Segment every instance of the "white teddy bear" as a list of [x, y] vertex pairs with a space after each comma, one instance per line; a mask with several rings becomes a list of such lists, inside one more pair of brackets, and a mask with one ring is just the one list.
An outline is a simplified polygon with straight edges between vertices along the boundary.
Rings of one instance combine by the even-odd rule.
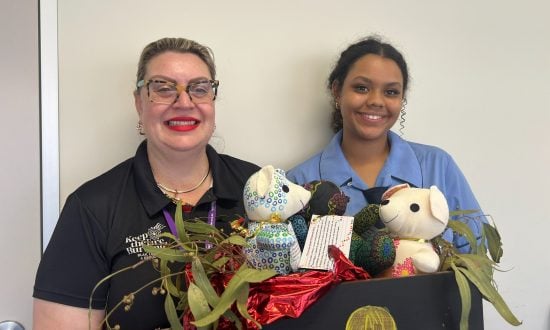
[[406, 184], [391, 187], [383, 194], [379, 212], [381, 220], [389, 230], [394, 239], [396, 250], [396, 257], [393, 266], [389, 271], [392, 277], [406, 276], [418, 273], [431, 273], [438, 270], [440, 262], [439, 257], [430, 241], [445, 230], [449, 219], [449, 211], [446, 199], [440, 190], [435, 185], [429, 188], [412, 188]]

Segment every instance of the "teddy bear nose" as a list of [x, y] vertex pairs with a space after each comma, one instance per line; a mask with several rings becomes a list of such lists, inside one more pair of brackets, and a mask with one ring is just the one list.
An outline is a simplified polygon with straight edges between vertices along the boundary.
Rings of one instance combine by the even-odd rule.
[[380, 204], [382, 205], [386, 205], [389, 204], [390, 200], [389, 202], [389, 199], [384, 199], [386, 200], [382, 200]]
[[410, 210], [413, 212], [418, 212], [420, 208], [420, 206], [418, 204], [414, 203], [410, 205]]

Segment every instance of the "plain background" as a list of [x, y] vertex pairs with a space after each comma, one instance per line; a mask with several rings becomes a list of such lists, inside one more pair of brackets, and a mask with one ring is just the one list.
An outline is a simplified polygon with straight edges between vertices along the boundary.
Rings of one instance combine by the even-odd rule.
[[[263, 165], [270, 164], [287, 169], [310, 156], [326, 144], [332, 134], [328, 126], [330, 109], [324, 82], [338, 54], [350, 43], [365, 35], [379, 33], [402, 50], [408, 62], [412, 79], [409, 97], [405, 136], [409, 140], [440, 146], [452, 154], [464, 172], [485, 212], [493, 216], [503, 237], [505, 252], [501, 267], [509, 272], [495, 275], [501, 293], [527, 329], [549, 329], [550, 287], [546, 282], [549, 259], [545, 243], [549, 223], [547, 215], [550, 155], [547, 129], [550, 118], [550, 26], [547, 19], [550, 4], [543, 0], [512, 1], [446, 0], [405, 1], [401, 0], [374, 1], [354, 0], [328, 1], [191, 1], [173, 0], [154, 2], [141, 0], [99, 1], [59, 1], [59, 52], [61, 200], [82, 182], [99, 174], [134, 153], [139, 140], [134, 128], [137, 120], [132, 97], [138, 54], [148, 42], [167, 36], [187, 37], [208, 45], [214, 50], [221, 84], [217, 106], [217, 137], [212, 142], [219, 150]], [[485, 310], [487, 329], [504, 329], [506, 324], [489, 304]]]
[[32, 329], [32, 288], [41, 250], [40, 233], [41, 229], [40, 168], [39, 45], [38, 1], [8, 1], [0, 0], [1, 7], [0, 14], [0, 69], [2, 76], [0, 80], [0, 149], [2, 153], [0, 165], [0, 322], [8, 320], [20, 321], [27, 329]]
[[[219, 150], [263, 165], [270, 164], [287, 169], [318, 151], [330, 139], [328, 95], [325, 88], [325, 80], [334, 61], [347, 44], [371, 33], [381, 34], [403, 52], [408, 62], [412, 79], [409, 94], [405, 139], [439, 146], [451, 153], [464, 172], [485, 212], [493, 216], [503, 237], [505, 253], [501, 267], [508, 272], [495, 274], [500, 292], [527, 329], [548, 329], [550, 318], [550, 289], [545, 280], [549, 262], [545, 241], [549, 227], [547, 215], [550, 155], [546, 130], [550, 116], [549, 80], [550, 70], [550, 25], [546, 23], [550, 5], [544, 0], [508, 1], [456, 1], [430, 0], [415, 2], [393, 0], [381, 2], [344, 0], [333, 2], [281, 0], [275, 3], [249, 0], [196, 2], [170, 0], [155, 2], [141, 0], [99, 1], [77, 1], [59, 0], [58, 4], [60, 164], [61, 201], [81, 183], [100, 174], [133, 154], [140, 140], [134, 129], [137, 119], [133, 105], [132, 93], [138, 54], [146, 43], [164, 36], [181, 36], [191, 38], [212, 47], [215, 53], [221, 87], [217, 108], [217, 131], [212, 143]], [[489, 304], [485, 304], [486, 329], [509, 328]], [[13, 106], [3, 104], [2, 111], [7, 125], [26, 124], [24, 116], [13, 114]], [[16, 155], [20, 152], [5, 148], [15, 134], [2, 139], [3, 149]], [[33, 140], [38, 136], [34, 125], [25, 128]], [[24, 161], [35, 165], [39, 156], [32, 155]], [[4, 229], [12, 218], [3, 216]], [[21, 194], [24, 188], [14, 184]]]

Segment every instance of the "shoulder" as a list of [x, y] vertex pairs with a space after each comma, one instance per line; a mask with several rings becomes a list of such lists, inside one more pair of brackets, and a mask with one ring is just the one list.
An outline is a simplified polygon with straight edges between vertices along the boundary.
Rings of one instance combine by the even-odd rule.
[[225, 154], [219, 154], [213, 147], [209, 146], [207, 148], [207, 153], [212, 171], [214, 176], [219, 178], [223, 177], [224, 181], [228, 180], [231, 178], [239, 182], [242, 186], [251, 175], [260, 169], [259, 166], [251, 162], [247, 161]]
[[120, 188], [128, 179], [133, 169], [134, 162], [134, 158], [130, 158], [125, 160], [106, 172], [86, 182], [74, 191], [73, 195], [78, 196], [80, 200], [92, 201], [95, 199], [103, 199], [112, 197], [112, 195], [120, 192]]
[[321, 155], [322, 153], [320, 152], [299, 164], [287, 171], [286, 175], [288, 179], [296, 183], [301, 184], [315, 180], [319, 178], [320, 174], [319, 168], [320, 164]]
[[224, 166], [226, 171], [228, 171], [236, 177], [241, 179], [245, 181], [254, 173], [260, 169], [258, 165], [235, 157], [224, 154], [220, 154], [220, 161]]
[[435, 161], [440, 162], [453, 162], [452, 156], [448, 152], [441, 148], [436, 146], [407, 141], [407, 143], [413, 151], [420, 163], [421, 162], [431, 162]]
[[99, 206], [111, 205], [130, 189], [131, 191], [135, 191], [147, 184], [152, 180], [152, 174], [147, 155], [146, 146], [146, 139], [138, 147], [134, 156], [129, 158], [102, 174], [82, 184], [74, 193], [82, 201], [88, 205], [101, 205]]
[[453, 158], [448, 152], [441, 148], [436, 146], [412, 142], [408, 142], [426, 176], [432, 175], [433, 176], [443, 176], [447, 178], [458, 175], [462, 176], [461, 172], [457, 164]]
[[464, 176], [458, 165], [450, 154], [441, 148], [436, 146], [412, 142], [406, 142], [410, 147], [416, 157], [422, 173], [422, 178], [423, 186], [436, 185], [441, 189], [450, 193], [451, 190], [455, 190], [455, 187], [466, 186], [467, 184]]
[[[333, 172], [335, 168], [346, 162], [343, 155], [340, 145], [342, 135], [342, 131], [335, 133], [327, 145], [320, 151], [301, 163], [290, 169], [287, 174], [288, 179], [296, 183], [302, 184], [316, 180], [320, 180], [322, 176]], [[333, 180], [332, 175], [329, 175], [329, 178], [324, 179]]]
[[390, 161], [391, 175], [414, 185], [419, 186], [427, 187], [431, 185], [437, 185], [441, 188], [454, 179], [462, 176], [458, 167], [450, 154], [441, 148], [436, 146], [407, 141], [405, 141], [394, 133], [390, 135], [391, 148], [390, 153]]
[[391, 153], [395, 153], [393, 156], [397, 158], [401, 162], [403, 162], [403, 158], [408, 158], [415, 157], [418, 162], [421, 166], [425, 165], [429, 166], [436, 163], [439, 164], [453, 162], [452, 158], [449, 153], [437, 146], [414, 142], [403, 139], [394, 132], [390, 131], [388, 136], [391, 144]]

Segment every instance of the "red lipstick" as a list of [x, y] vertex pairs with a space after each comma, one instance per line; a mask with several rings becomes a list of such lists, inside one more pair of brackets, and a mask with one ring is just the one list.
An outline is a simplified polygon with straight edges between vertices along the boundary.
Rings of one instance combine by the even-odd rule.
[[200, 121], [194, 118], [190, 117], [176, 117], [166, 121], [165, 122], [165, 123], [169, 129], [176, 131], [182, 132], [189, 131], [193, 130], [199, 126], [200, 122]]

